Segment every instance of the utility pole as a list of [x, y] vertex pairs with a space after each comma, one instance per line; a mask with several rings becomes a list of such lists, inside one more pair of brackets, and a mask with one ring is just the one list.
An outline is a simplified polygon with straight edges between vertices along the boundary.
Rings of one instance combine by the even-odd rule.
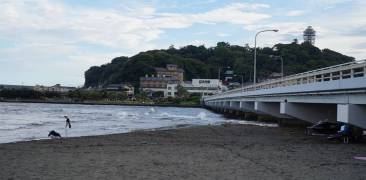
[[218, 78], [220, 81], [220, 74], [221, 68], [219, 68], [218, 71]]

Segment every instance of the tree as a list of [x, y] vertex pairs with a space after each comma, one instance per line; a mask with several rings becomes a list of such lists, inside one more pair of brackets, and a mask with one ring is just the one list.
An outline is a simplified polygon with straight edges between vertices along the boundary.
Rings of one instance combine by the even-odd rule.
[[293, 39], [293, 43], [292, 41], [293, 44], [298, 44], [298, 39], [297, 38]]
[[[131, 57], [119, 57], [115, 58], [109, 63], [99, 66], [94, 66], [88, 69], [85, 73], [85, 82], [84, 87], [96, 87], [103, 86], [107, 84], [126, 82], [134, 85], [137, 90], [139, 87], [139, 78], [144, 76], [154, 74], [154, 67], [164, 67], [168, 64], [176, 64], [185, 71], [185, 80], [190, 80], [194, 78], [207, 78], [218, 79], [218, 69], [229, 66], [233, 67], [235, 74], [245, 74], [244, 81], [249, 81], [253, 71], [253, 53], [254, 49], [249, 47], [249, 45], [243, 46], [231, 45], [226, 42], [218, 42], [216, 46], [208, 48], [202, 45], [198, 46], [188, 45], [178, 49], [171, 47], [166, 50], [153, 50], [139, 53]], [[274, 72], [280, 72], [280, 61], [274, 61], [271, 55], [281, 55], [284, 60], [285, 75], [289, 75], [328, 66], [354, 61], [353, 57], [346, 56], [337, 52], [327, 49], [322, 50], [310, 44], [306, 43], [299, 44], [295, 42], [288, 44], [275, 44], [276, 52], [273, 48], [267, 47], [257, 49], [257, 75], [258, 79], [265, 79]]]
[[188, 98], [190, 94], [189, 93], [183, 86], [178, 85], [177, 88], [177, 97], [182, 98]]

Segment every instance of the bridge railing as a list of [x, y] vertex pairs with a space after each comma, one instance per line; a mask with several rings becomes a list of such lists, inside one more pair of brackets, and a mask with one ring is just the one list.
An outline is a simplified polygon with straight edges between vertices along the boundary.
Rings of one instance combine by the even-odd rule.
[[262, 82], [255, 85], [251, 85], [240, 88], [235, 89], [218, 94], [213, 95], [205, 98], [207, 99], [211, 99], [219, 97], [223, 95], [228, 95], [237, 93], [242, 92], [257, 91], [255, 90], [270, 89], [280, 87], [292, 86], [296, 85], [313, 83], [317, 83], [325, 81], [329, 81], [346, 79], [353, 78], [362, 77], [366, 76], [366, 60], [357, 61], [336, 65], [327, 67], [305, 72], [288, 76], [281, 78], [276, 79]]

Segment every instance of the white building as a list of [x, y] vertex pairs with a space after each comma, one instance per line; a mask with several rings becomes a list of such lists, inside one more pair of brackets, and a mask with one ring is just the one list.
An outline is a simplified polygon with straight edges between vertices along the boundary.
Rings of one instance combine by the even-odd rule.
[[173, 99], [176, 95], [178, 91], [177, 88], [178, 84], [167, 84], [167, 87], [164, 91], [164, 97], [173, 97]]
[[223, 85], [221, 81], [218, 79], [192, 79], [192, 82], [186, 82], [181, 85], [190, 93], [197, 93], [205, 95], [215, 94], [227, 90], [227, 87]]
[[[217, 79], [192, 79], [192, 81], [187, 81], [182, 83], [181, 86], [188, 91], [188, 93], [192, 94], [194, 93], [204, 95], [210, 95], [222, 92], [227, 90], [227, 87], [222, 84], [221, 80]], [[178, 90], [178, 83], [171, 82], [166, 84], [166, 88], [161, 87], [157, 88], [143, 88], [144, 91], [153, 93], [154, 92], [163, 92], [165, 98], [170, 97], [176, 97]]]
[[121, 92], [128, 96], [133, 96], [134, 94], [134, 87], [130, 84], [124, 83], [120, 83], [122, 84], [110, 84], [105, 87], [105, 90], [110, 91]]
[[51, 92], [66, 93], [68, 92], [77, 89], [74, 87], [70, 87], [62, 86], [59, 84], [57, 84], [53, 86], [49, 86], [37, 85], [33, 87], [33, 90], [43, 92], [47, 91]]

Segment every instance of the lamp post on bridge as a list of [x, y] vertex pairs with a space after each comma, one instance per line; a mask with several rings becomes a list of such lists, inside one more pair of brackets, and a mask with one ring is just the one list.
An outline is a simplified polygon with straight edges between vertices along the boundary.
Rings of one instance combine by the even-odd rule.
[[269, 29], [267, 30], [263, 30], [256, 33], [255, 38], [255, 42], [254, 57], [254, 70], [253, 75], [254, 73], [253, 78], [253, 83], [255, 86], [256, 82], [256, 53], [257, 41], [257, 37], [260, 33], [267, 32], [277, 32], [280, 30], [276, 29]]

